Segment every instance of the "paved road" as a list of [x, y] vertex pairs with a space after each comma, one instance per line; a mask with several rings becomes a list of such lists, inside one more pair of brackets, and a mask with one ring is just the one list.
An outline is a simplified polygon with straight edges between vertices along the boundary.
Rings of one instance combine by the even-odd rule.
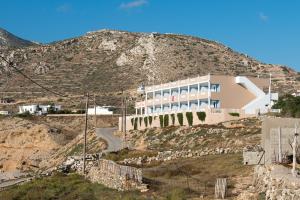
[[121, 150], [123, 146], [123, 140], [119, 137], [118, 137], [113, 134], [117, 129], [118, 128], [114, 127], [112, 128], [97, 128], [96, 131], [97, 136], [102, 138], [107, 141], [108, 145], [107, 149], [103, 151], [104, 153], [116, 151]]

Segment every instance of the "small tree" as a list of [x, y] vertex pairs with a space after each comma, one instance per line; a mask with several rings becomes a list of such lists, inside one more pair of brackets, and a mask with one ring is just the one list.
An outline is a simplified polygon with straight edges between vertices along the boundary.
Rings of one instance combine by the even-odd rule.
[[170, 115], [166, 114], [164, 116], [164, 127], [170, 126], [169, 125], [169, 116]]
[[197, 116], [200, 121], [204, 122], [206, 118], [206, 113], [204, 112], [197, 112]]
[[152, 126], [152, 122], [153, 118], [152, 116], [147, 117], [150, 119], [148, 119], [149, 121], [149, 125]]
[[148, 118], [146, 117], [144, 117], [144, 121], [145, 127], [148, 127]]
[[131, 125], [134, 126], [134, 118], [131, 118]]
[[163, 115], [159, 115], [160, 123], [160, 127], [163, 128], [164, 126], [163, 127], [164, 123], [164, 121], [163, 117], [164, 119]]
[[177, 113], [177, 118], [180, 125], [183, 126], [183, 114], [181, 113]]
[[175, 114], [171, 114], [172, 125], [175, 125]]
[[137, 130], [138, 122], [138, 118], [135, 118], [134, 123], [134, 130]]
[[186, 115], [189, 126], [192, 126], [193, 124], [193, 113], [191, 112], [186, 112]]

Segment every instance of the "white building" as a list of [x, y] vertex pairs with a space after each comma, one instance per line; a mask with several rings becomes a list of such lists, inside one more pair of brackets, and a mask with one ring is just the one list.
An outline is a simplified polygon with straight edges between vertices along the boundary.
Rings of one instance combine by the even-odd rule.
[[7, 111], [0, 111], [0, 115], [9, 115], [9, 112]]
[[[146, 86], [144, 90], [145, 96], [145, 100], [136, 103], [136, 115], [158, 115], [164, 113], [172, 112], [193, 111], [206, 108], [235, 109], [240, 109], [244, 110], [246, 114], [267, 113], [271, 107], [278, 98], [278, 93], [271, 93], [271, 79], [248, 78], [244, 76], [238, 76], [210, 75], [199, 77], [191, 78], [163, 84], [150, 86]], [[268, 89], [268, 93], [264, 92], [264, 89]]]
[[[111, 107], [102, 106], [104, 107], [100, 106], [96, 106], [96, 115], [112, 115], [113, 113], [113, 111], [110, 111], [109, 108]], [[95, 107], [91, 108], [88, 108], [88, 115], [95, 115]]]
[[57, 111], [61, 110], [61, 105], [45, 105], [34, 104], [30, 105], [25, 105], [19, 106], [19, 112], [20, 114], [28, 112], [31, 114], [36, 114], [40, 115], [43, 114], [47, 114], [48, 112], [51, 108], [55, 111]]

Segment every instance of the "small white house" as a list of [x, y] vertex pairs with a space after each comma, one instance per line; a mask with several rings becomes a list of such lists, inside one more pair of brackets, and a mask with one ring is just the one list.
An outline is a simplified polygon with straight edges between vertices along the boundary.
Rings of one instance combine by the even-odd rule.
[[9, 112], [7, 111], [0, 111], [0, 115], [9, 115]]
[[40, 115], [43, 114], [47, 114], [51, 107], [52, 107], [54, 111], [58, 111], [61, 110], [61, 105], [42, 105], [35, 104], [31, 105], [25, 105], [19, 106], [19, 112], [20, 114], [28, 112], [31, 114], [36, 114]]
[[[113, 113], [113, 111], [110, 111], [109, 108], [111, 107], [108, 107], [96, 106], [96, 115], [112, 115]], [[95, 107], [91, 108], [88, 108], [88, 115], [95, 115]]]

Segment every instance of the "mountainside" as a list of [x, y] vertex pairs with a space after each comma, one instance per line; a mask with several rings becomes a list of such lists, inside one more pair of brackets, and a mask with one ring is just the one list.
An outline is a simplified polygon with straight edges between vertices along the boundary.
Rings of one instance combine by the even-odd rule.
[[24, 47], [34, 45], [34, 43], [27, 40], [22, 39], [5, 30], [1, 28], [0, 29], [0, 47]]
[[[69, 95], [75, 98], [87, 91], [98, 94], [100, 103], [117, 105], [120, 101], [122, 88], [131, 95], [135, 94], [136, 89], [142, 82], [146, 85], [162, 83], [199, 75], [205, 75], [209, 73], [216, 74], [241, 75], [268, 77], [271, 72], [273, 79], [273, 89], [286, 92], [292, 91], [300, 85], [296, 79], [299, 73], [287, 67], [262, 63], [246, 55], [238, 53], [228, 47], [216, 42], [194, 37], [182, 35], [153, 33], [149, 34], [107, 30], [101, 30], [94, 32], [90, 32], [81, 37], [70, 39], [49, 44], [11, 50], [4, 49], [0, 52], [9, 60], [15, 62], [18, 68], [38, 82], [54, 91]], [[27, 98], [42, 101], [38, 98], [48, 96], [42, 100], [56, 100], [51, 98], [52, 94], [47, 93], [15, 72], [7, 81], [5, 72], [10, 71], [6, 63], [0, 61], [4, 67], [0, 73], [0, 91], [4, 91], [3, 96], [21, 99]], [[66, 99], [58, 99], [62, 102], [71, 103]]]

